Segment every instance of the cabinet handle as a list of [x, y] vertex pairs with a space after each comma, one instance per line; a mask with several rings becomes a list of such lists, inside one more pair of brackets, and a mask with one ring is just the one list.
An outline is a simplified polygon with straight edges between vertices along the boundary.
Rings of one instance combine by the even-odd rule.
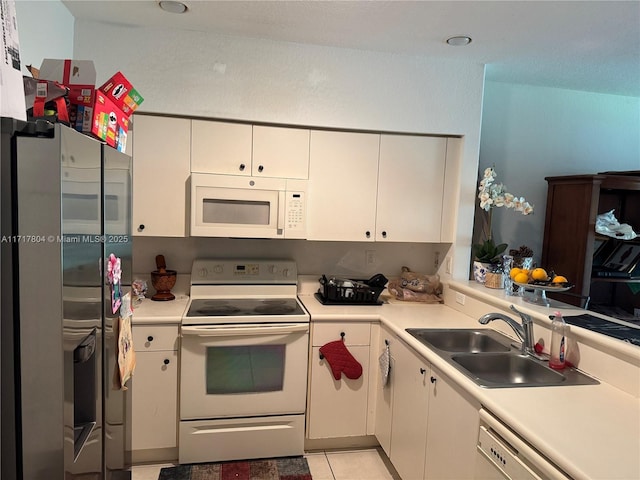
[[426, 372], [427, 371], [423, 368], [420, 368], [420, 372], [421, 374], [425, 374]]
[[386, 231], [382, 231], [382, 237], [385, 238], [387, 237], [387, 233]]
[[147, 339], [148, 342], [152, 342], [154, 339], [154, 337], [152, 336], [148, 336]]
[[145, 229], [145, 225], [144, 224], [140, 224], [138, 228], [138, 231], [143, 231]]
[[258, 172], [263, 172], [264, 168], [263, 165], [259, 165], [258, 170]]
[[240, 164], [239, 166], [239, 170], [242, 171], [244, 171], [245, 167], [245, 164]]
[[370, 238], [371, 234], [370, 231], [366, 231], [365, 234], [366, 238]]
[[169, 359], [164, 359], [163, 363], [165, 364], [163, 365], [167, 365], [171, 362], [170, 361]]
[[430, 382], [433, 384], [435, 384], [437, 380], [435, 377], [431, 376], [430, 378]]

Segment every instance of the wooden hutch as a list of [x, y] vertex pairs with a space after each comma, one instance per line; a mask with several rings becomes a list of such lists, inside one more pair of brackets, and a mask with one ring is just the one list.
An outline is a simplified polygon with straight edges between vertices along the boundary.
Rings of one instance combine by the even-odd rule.
[[[542, 266], [568, 278], [575, 286], [570, 292], [548, 295], [555, 299], [572, 305], [583, 306], [589, 298], [589, 310], [602, 313], [624, 320], [634, 319], [634, 309], [640, 309], [640, 275], [636, 276], [637, 268], [632, 278], [606, 277], [598, 276], [594, 270], [600, 265], [607, 263], [621, 242], [626, 242], [623, 246], [640, 245], [640, 236], [630, 242], [595, 233], [596, 216], [614, 210], [614, 215], [620, 224], [629, 224], [636, 233], [640, 233], [640, 171], [627, 172], [604, 172], [599, 174], [546, 177], [548, 188], [542, 256]], [[633, 260], [638, 247], [634, 248]]]

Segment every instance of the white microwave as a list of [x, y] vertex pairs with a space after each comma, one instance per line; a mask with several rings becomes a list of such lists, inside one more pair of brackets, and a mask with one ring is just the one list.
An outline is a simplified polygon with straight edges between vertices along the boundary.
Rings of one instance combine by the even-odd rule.
[[307, 180], [301, 180], [191, 173], [191, 215], [190, 232], [191, 236], [254, 238], [277, 238], [302, 239], [306, 238], [306, 200]]

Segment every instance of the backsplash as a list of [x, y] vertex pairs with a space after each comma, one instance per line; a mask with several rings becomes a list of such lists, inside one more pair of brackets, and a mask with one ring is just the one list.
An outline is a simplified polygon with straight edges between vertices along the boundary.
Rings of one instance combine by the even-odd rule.
[[359, 242], [321, 242], [301, 240], [238, 239], [193, 237], [181, 238], [154, 237], [133, 237], [133, 271], [137, 273], [145, 273], [156, 270], [155, 257], [159, 254], [164, 255], [168, 269], [175, 270], [180, 274], [190, 274], [193, 260], [197, 258], [287, 258], [296, 261], [299, 275], [319, 275], [323, 273], [367, 278], [376, 273], [382, 273], [388, 276], [400, 275], [401, 267], [407, 265], [411, 270], [426, 273], [433, 273], [437, 270], [436, 259], [443, 260], [450, 244], [391, 243]]

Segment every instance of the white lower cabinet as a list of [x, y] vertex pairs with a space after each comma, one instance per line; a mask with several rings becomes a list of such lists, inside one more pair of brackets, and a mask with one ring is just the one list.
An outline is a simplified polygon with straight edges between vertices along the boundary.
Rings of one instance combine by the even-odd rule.
[[[350, 324], [329, 322], [312, 323], [312, 345], [310, 355], [309, 395], [307, 409], [307, 439], [335, 438], [367, 435], [369, 403], [369, 380], [371, 323], [367, 322], [355, 322]], [[327, 359], [320, 359], [320, 347], [329, 342], [341, 339], [344, 332], [344, 344], [351, 354], [362, 366], [362, 375], [357, 379], [349, 379], [342, 373], [340, 380], [335, 379]]]
[[479, 423], [479, 411], [480, 405], [470, 398], [432, 365], [430, 379], [429, 414], [427, 432], [425, 479], [430, 480], [464, 480], [473, 479], [475, 474], [475, 462], [477, 438]]
[[382, 327], [378, 344], [378, 354], [382, 352], [388, 340], [391, 354], [391, 371], [388, 383], [385, 387], [378, 385], [376, 396], [376, 417], [375, 436], [403, 480], [465, 480], [474, 478], [476, 448], [480, 405], [461, 390], [438, 370], [384, 327]]
[[381, 384], [382, 376], [380, 372], [377, 373], [378, 377], [376, 392], [375, 413], [375, 424], [374, 433], [379, 443], [388, 457], [390, 454], [393, 398], [393, 388], [396, 368], [395, 359], [393, 353], [395, 349], [396, 339], [386, 327], [380, 327], [380, 333], [374, 358], [381, 358], [379, 357], [387, 352], [387, 345], [389, 348], [389, 355], [390, 369], [385, 386]]
[[394, 351], [395, 362], [393, 386], [393, 401], [390, 452], [389, 456], [393, 465], [403, 480], [422, 480], [424, 476], [427, 437], [430, 367], [428, 363], [400, 341], [396, 341]]
[[[170, 458], [150, 458], [161, 460], [174, 460], [177, 452], [165, 449], [177, 449], [178, 349], [178, 325], [133, 325], [133, 339], [136, 352], [136, 366], [131, 389], [132, 416], [131, 429], [131, 447], [135, 461], [137, 452], [162, 449]], [[142, 460], [148, 457], [137, 456]]]

